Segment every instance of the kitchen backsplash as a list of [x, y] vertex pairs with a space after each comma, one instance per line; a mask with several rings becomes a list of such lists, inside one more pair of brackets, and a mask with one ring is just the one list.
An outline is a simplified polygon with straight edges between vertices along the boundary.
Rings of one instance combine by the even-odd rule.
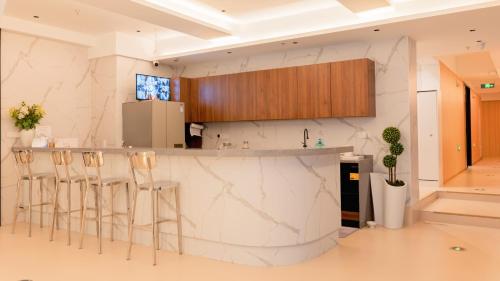
[[313, 147], [318, 138], [322, 138], [326, 146], [353, 145], [357, 153], [374, 155], [377, 171], [386, 172], [381, 162], [387, 147], [381, 138], [381, 133], [386, 126], [398, 126], [402, 132], [402, 141], [408, 151], [399, 158], [400, 166], [398, 170], [403, 177], [408, 176], [410, 168], [409, 160], [410, 114], [409, 76], [410, 64], [410, 38], [404, 37], [381, 41], [332, 45], [324, 47], [294, 50], [207, 63], [196, 64], [178, 67], [176, 71], [176, 76], [191, 77], [198, 77], [293, 66], [354, 59], [359, 58], [370, 58], [376, 62], [376, 118], [331, 118], [308, 120], [262, 121], [244, 122], [218, 122], [205, 124], [203, 148], [215, 148], [218, 134], [224, 139], [228, 140], [237, 147], [241, 147], [245, 140], [249, 141], [250, 148], [260, 149], [273, 148], [302, 148], [303, 130], [308, 128], [310, 138], [308, 142], [309, 147]]

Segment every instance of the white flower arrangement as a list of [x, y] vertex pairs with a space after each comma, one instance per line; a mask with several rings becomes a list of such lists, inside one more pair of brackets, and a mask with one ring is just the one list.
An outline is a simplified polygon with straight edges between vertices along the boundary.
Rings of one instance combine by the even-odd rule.
[[15, 126], [22, 130], [27, 130], [34, 129], [41, 119], [44, 117], [45, 113], [44, 109], [38, 104], [34, 104], [30, 106], [23, 101], [19, 107], [13, 107], [9, 109], [9, 114], [14, 121], [15, 122]]

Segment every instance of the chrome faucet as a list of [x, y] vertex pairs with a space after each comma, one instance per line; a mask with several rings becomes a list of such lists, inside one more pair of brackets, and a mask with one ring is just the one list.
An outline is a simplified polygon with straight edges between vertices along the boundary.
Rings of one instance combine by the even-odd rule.
[[308, 129], [306, 129], [308, 128], [304, 129], [303, 136], [303, 140], [302, 145], [303, 143], [303, 148], [307, 148], [307, 139], [309, 139]]

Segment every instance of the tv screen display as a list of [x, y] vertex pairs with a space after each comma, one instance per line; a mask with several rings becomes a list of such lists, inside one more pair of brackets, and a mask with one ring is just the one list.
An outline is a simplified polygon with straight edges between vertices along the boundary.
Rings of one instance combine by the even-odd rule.
[[169, 78], [140, 74], [136, 74], [136, 96], [137, 100], [151, 100], [156, 99], [168, 101], [169, 100], [170, 92], [170, 80]]

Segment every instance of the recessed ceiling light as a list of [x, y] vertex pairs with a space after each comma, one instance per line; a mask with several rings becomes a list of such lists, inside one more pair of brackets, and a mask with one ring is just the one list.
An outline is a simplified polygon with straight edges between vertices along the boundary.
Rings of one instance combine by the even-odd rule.
[[470, 29], [469, 32], [475, 32], [477, 30], [475, 29]]
[[232, 54], [232, 51], [227, 51], [227, 54]]
[[379, 32], [381, 30], [377, 28], [377, 29], [372, 30], [375, 32]]
[[292, 44], [298, 44], [300, 42], [294, 41], [293, 40]]
[[140, 30], [136, 30], [137, 33], [140, 33], [142, 31]]
[[39, 16], [35, 15], [34, 14], [33, 18], [38, 19], [39, 19]]
[[464, 247], [458, 246], [454, 246], [450, 248], [450, 250], [458, 252], [462, 252], [466, 250]]
[[484, 41], [480, 40], [476, 40], [476, 43], [482, 43]]
[[226, 10], [224, 9], [221, 10], [222, 13], [226, 13]]

